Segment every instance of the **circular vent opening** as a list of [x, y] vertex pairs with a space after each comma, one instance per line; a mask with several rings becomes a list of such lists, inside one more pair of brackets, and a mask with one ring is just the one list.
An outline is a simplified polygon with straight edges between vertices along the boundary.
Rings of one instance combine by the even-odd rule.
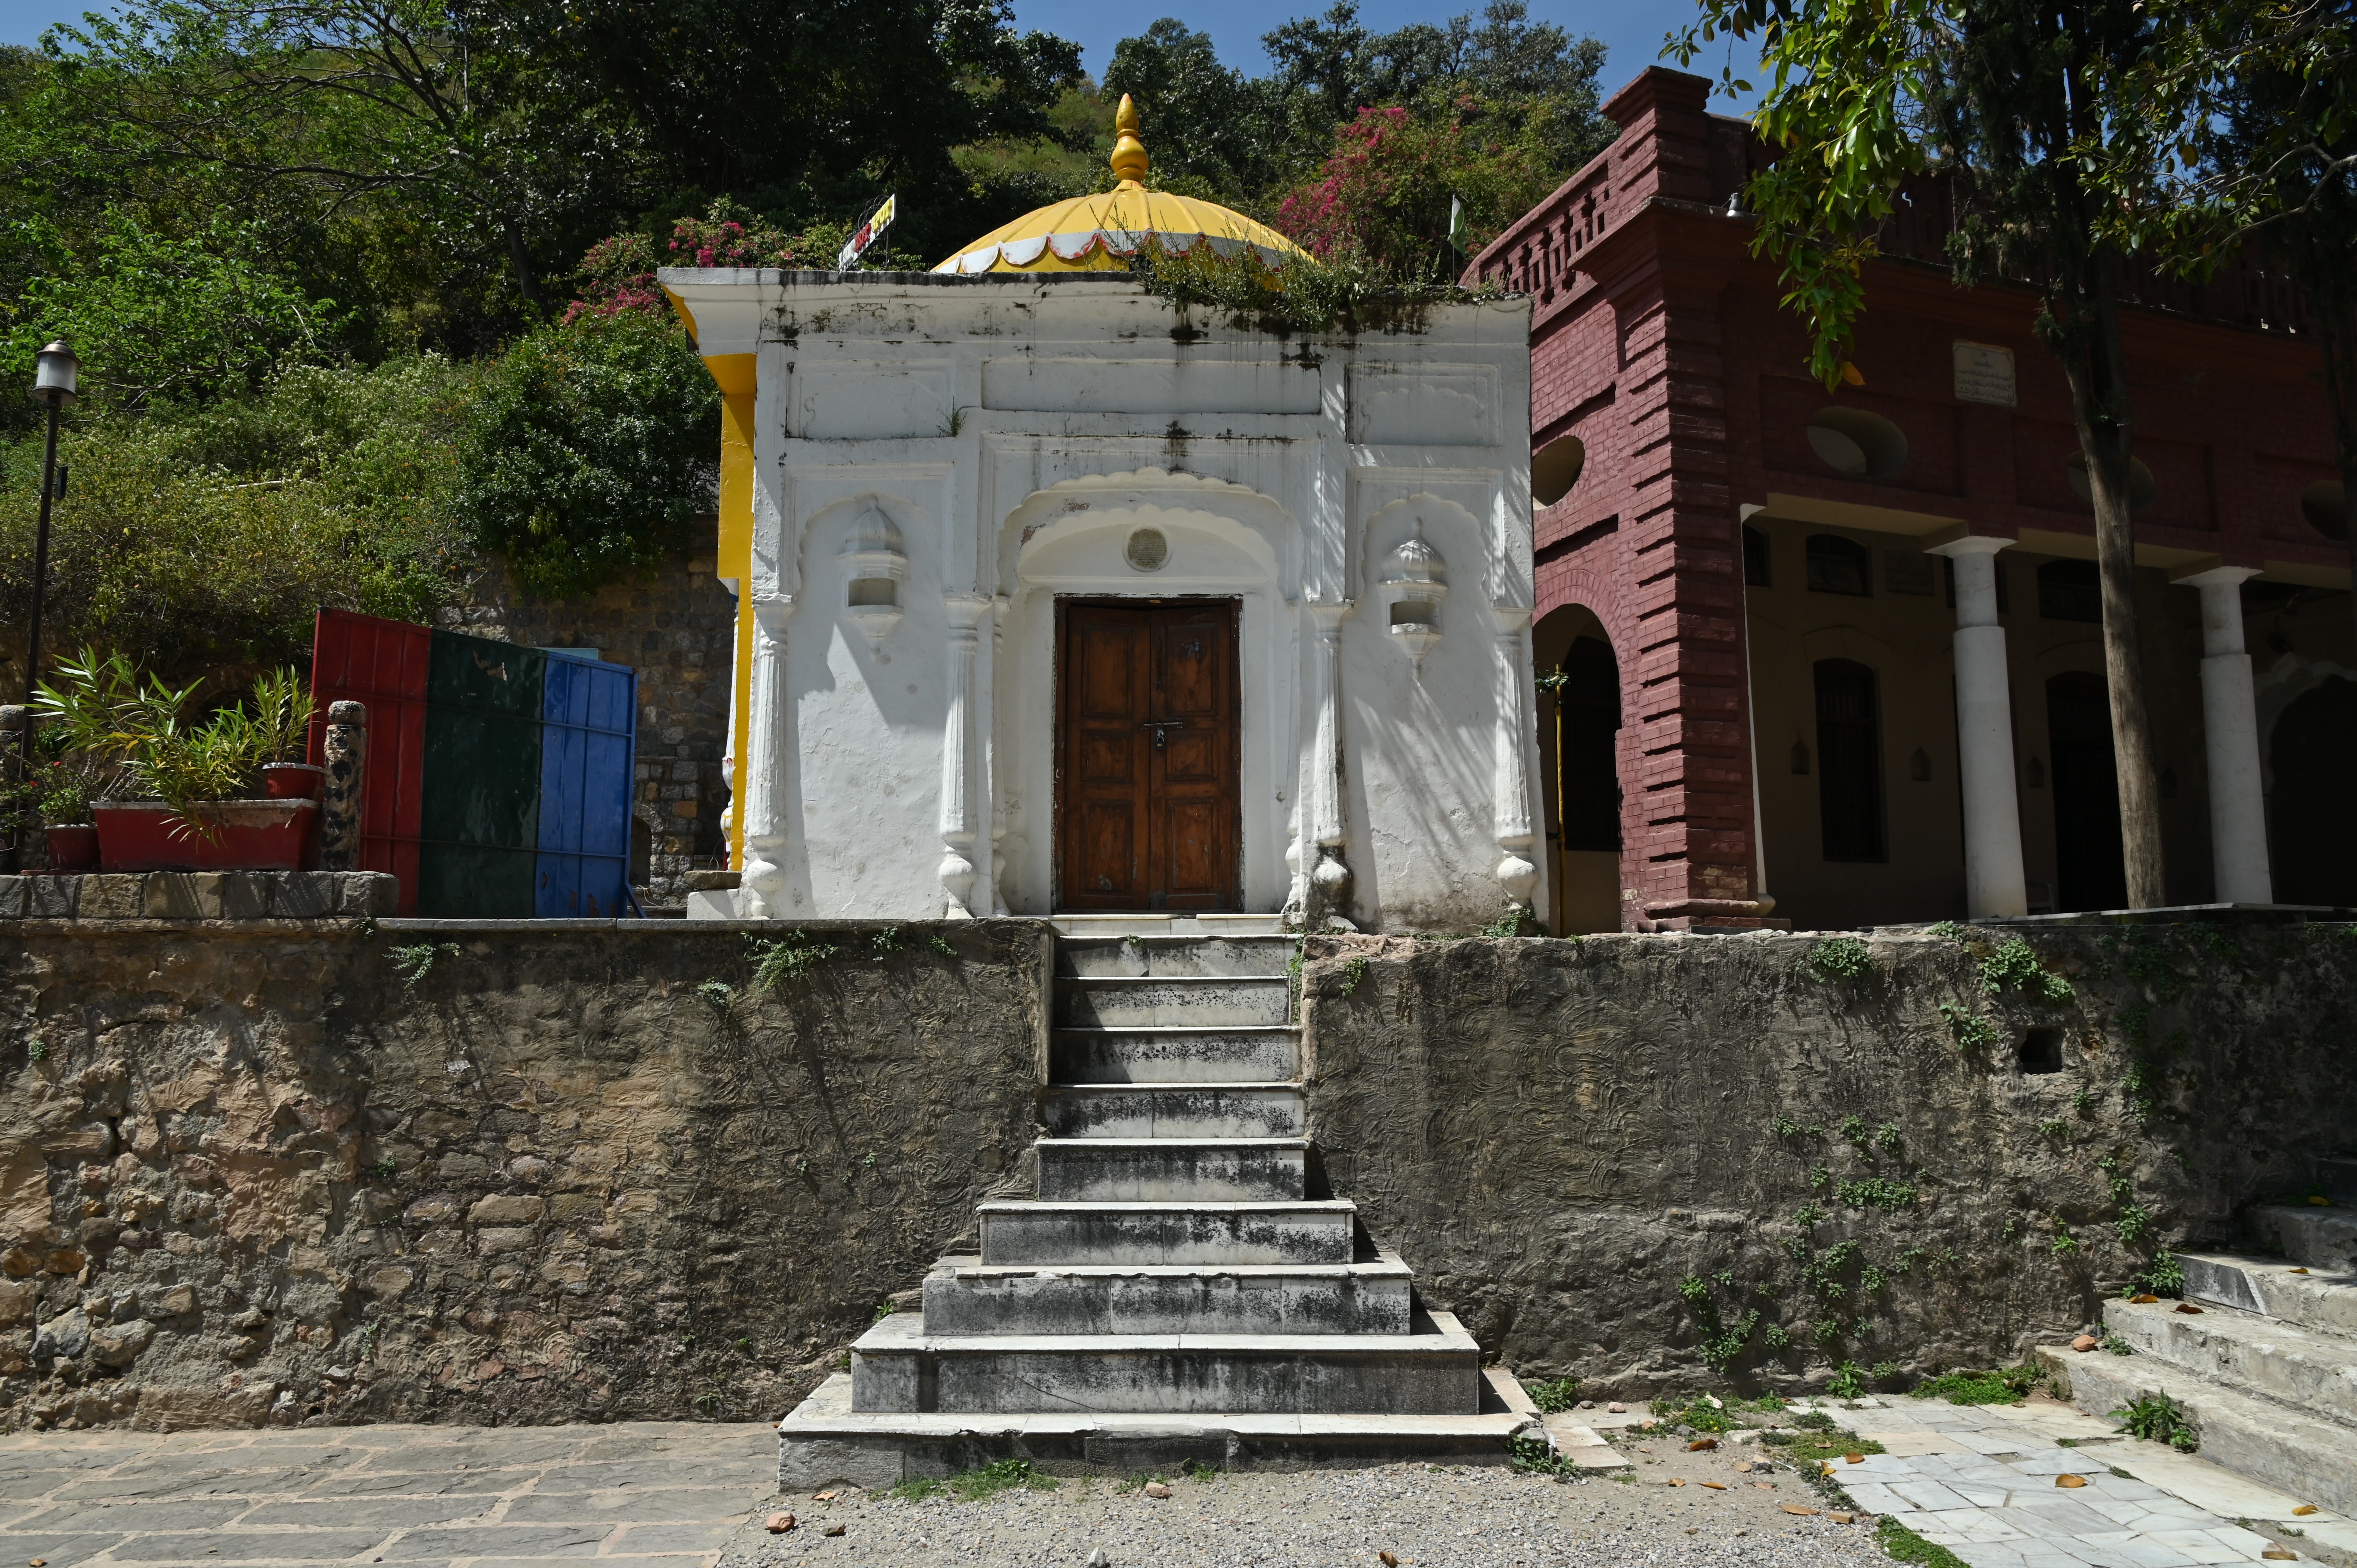
[[2324, 480], [2309, 486], [2301, 494], [2300, 504], [2303, 514], [2311, 527], [2327, 538], [2339, 541], [2346, 538], [2346, 494], [2343, 483], [2338, 480]]
[[1553, 506], [1575, 486], [1585, 465], [1585, 444], [1577, 436], [1566, 435], [1546, 444], [1533, 453], [1532, 483], [1534, 500], [1540, 506]]
[[1905, 435], [1897, 424], [1885, 417], [1855, 408], [1831, 407], [1820, 410], [1809, 418], [1807, 433], [1811, 447], [1821, 461], [1845, 476], [1871, 480], [1891, 478], [1902, 469], [1910, 454]]
[[[2130, 503], [2132, 510], [2142, 510], [2158, 498], [2158, 483], [2147, 465], [2141, 459], [2130, 458]], [[2066, 470], [2070, 488], [2079, 499], [2092, 505], [2092, 489], [2088, 477], [2084, 453], [2075, 453], [2067, 460]]]

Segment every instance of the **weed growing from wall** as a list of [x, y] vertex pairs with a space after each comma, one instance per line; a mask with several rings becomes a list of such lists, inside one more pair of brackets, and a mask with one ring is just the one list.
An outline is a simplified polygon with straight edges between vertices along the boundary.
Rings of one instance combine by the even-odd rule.
[[1959, 1047], [1969, 1051], [1985, 1050], [1996, 1045], [2000, 1036], [1996, 1026], [1970, 1008], [1949, 1003], [1941, 1003], [1937, 1009], [1947, 1024], [1953, 1037]]
[[748, 957], [755, 965], [751, 984], [756, 991], [769, 993], [786, 983], [800, 983], [808, 980], [820, 965], [841, 951], [837, 947], [821, 942], [802, 931], [792, 931], [777, 940], [746, 939]]
[[1805, 962], [1813, 978], [1822, 983], [1847, 982], [1867, 973], [1871, 970], [1871, 955], [1865, 944], [1853, 938], [1842, 937], [1816, 943]]
[[2076, 993], [2069, 980], [2047, 971], [2027, 941], [2014, 937], [2000, 944], [1979, 966], [1983, 991], [1993, 995], [2011, 991], [2023, 993], [2034, 1001], [2057, 1005], [2069, 1002]]
[[403, 980], [404, 995], [413, 993], [426, 979], [440, 958], [457, 956], [460, 950], [455, 943], [425, 943], [388, 949], [388, 960]]

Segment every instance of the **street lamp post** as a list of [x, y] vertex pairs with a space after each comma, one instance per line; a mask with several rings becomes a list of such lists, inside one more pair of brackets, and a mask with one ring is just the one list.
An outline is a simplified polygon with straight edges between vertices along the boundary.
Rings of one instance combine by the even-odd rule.
[[[62, 409], [77, 396], [79, 362], [62, 338], [38, 350], [34, 396], [48, 403], [46, 446], [31, 588], [31, 607], [27, 643], [24, 726], [18, 732], [14, 772], [20, 784], [30, 775], [34, 739], [32, 708], [38, 689], [47, 557], [53, 503], [57, 493], [57, 452]], [[20, 814], [11, 817], [7, 856], [13, 867], [20, 857], [24, 826]]]

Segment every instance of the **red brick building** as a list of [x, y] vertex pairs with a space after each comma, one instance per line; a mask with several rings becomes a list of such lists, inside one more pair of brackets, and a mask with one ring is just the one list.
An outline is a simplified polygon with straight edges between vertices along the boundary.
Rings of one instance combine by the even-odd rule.
[[[1737, 200], [1760, 151], [1744, 122], [1708, 114], [1706, 80], [1654, 68], [1608, 102], [1619, 141], [1474, 259], [1468, 273], [1532, 295], [1539, 663], [1556, 686], [1541, 740], [1550, 783], [1557, 931], [1791, 920], [1802, 928], [2115, 906], [2123, 900], [2088, 505], [2063, 375], [2031, 334], [2036, 295], [2011, 285], [1959, 290], [1948, 277], [1944, 188], [1927, 180], [1884, 236], [1854, 355], [1865, 383], [1830, 394], [1805, 372], [1806, 341]], [[2357, 844], [2340, 807], [2357, 761], [2357, 657], [2352, 657], [2346, 547], [2327, 532], [2339, 492], [2318, 360], [2282, 280], [2248, 269], [2201, 288], [2141, 279], [2126, 325], [2143, 504], [2136, 514], [2145, 663], [2156, 716], [2170, 901], [2357, 901]]]

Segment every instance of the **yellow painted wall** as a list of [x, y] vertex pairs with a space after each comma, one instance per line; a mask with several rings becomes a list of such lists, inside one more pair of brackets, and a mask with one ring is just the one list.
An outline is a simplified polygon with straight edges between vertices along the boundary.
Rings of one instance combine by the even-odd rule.
[[733, 671], [734, 702], [730, 755], [735, 764], [731, 770], [730, 865], [737, 870], [743, 865], [742, 767], [748, 738], [753, 618], [748, 605], [752, 538], [756, 357], [753, 353], [705, 356], [705, 362], [722, 392], [716, 575], [736, 579], [739, 588]]

